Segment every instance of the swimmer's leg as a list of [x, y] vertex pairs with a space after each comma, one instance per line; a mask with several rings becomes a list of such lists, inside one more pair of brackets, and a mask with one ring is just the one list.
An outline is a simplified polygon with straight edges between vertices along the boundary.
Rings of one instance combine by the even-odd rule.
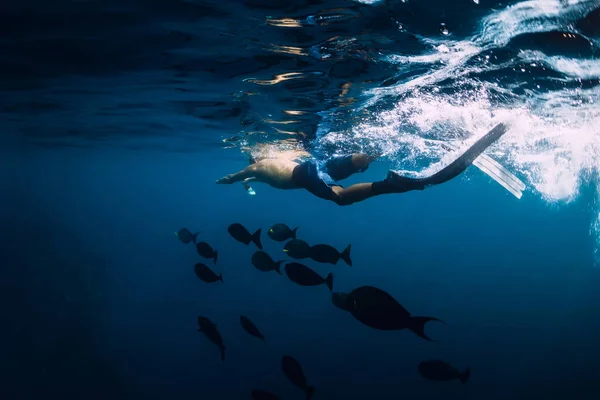
[[342, 206], [352, 204], [378, 195], [390, 193], [402, 193], [414, 190], [423, 190], [428, 186], [442, 183], [452, 179], [464, 171], [488, 147], [502, 136], [508, 130], [507, 126], [503, 124], [499, 124], [473, 145], [457, 159], [446, 167], [432, 176], [425, 178], [411, 178], [403, 177], [391, 171], [385, 180], [371, 183], [358, 183], [346, 188], [339, 186], [332, 186], [333, 196], [329, 199]]
[[480, 155], [492, 144], [508, 131], [508, 127], [504, 124], [500, 123], [480, 139], [454, 161], [436, 173], [426, 178], [414, 178], [404, 177], [390, 170], [387, 177], [384, 181], [374, 183], [374, 191], [381, 192], [376, 194], [391, 193], [400, 193], [413, 190], [422, 190], [429, 186], [436, 185], [449, 181], [459, 175], [471, 165], [476, 158]]
[[339, 186], [333, 186], [332, 189], [336, 195], [331, 199], [337, 204], [342, 206], [349, 205], [356, 203], [377, 195], [373, 190], [373, 183], [369, 182], [370, 183], [358, 183], [346, 188]]
[[354, 153], [348, 155], [330, 158], [325, 164], [324, 171], [336, 181], [340, 181], [345, 179], [358, 172], [363, 172], [367, 170], [371, 162], [375, 161], [381, 155], [370, 155], [363, 153]]

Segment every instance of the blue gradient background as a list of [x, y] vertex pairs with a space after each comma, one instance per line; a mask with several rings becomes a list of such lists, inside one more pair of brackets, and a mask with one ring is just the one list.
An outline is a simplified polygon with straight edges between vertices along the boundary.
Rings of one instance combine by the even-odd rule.
[[[245, 167], [248, 161], [237, 150], [225, 149], [221, 139], [239, 131], [240, 113], [230, 95], [239, 89], [239, 81], [255, 72], [252, 62], [242, 59], [244, 74], [234, 77], [237, 64], [212, 68], [212, 57], [243, 56], [244, 40], [218, 41], [222, 25], [238, 28], [247, 40], [241, 2], [220, 2], [234, 14], [204, 25], [203, 2], [155, 2], [24, 2], [0, 5], [2, 42], [0, 101], [3, 146], [0, 151], [0, 210], [2, 262], [0, 269], [0, 399], [248, 399], [252, 388], [270, 390], [285, 399], [303, 399], [303, 393], [288, 382], [279, 367], [284, 353], [300, 361], [310, 384], [317, 388], [313, 399], [409, 399], [414, 400], [597, 399], [600, 388], [600, 295], [600, 271], [595, 267], [590, 223], [595, 217], [595, 187], [585, 185], [574, 202], [551, 205], [529, 190], [518, 201], [474, 167], [452, 182], [417, 193], [379, 197], [345, 208], [316, 198], [304, 191], [279, 191], [256, 183], [257, 196], [248, 196], [240, 185], [216, 186], [215, 179]], [[233, 241], [226, 227], [237, 221], [252, 231], [262, 227], [264, 248], [277, 260], [286, 258], [281, 245], [265, 235], [270, 225], [280, 222], [299, 227], [298, 236], [312, 244], [328, 243], [340, 250], [351, 243], [353, 266], [306, 263], [324, 276], [333, 271], [335, 291], [348, 291], [365, 284], [386, 289], [413, 314], [439, 317], [448, 324], [428, 323], [426, 331], [436, 342], [428, 343], [408, 331], [386, 332], [369, 329], [332, 305], [327, 287], [299, 288], [285, 276], [257, 271], [249, 262], [255, 248]], [[422, 34], [437, 32], [441, 18], [461, 34], [490, 9], [507, 5], [491, 2], [479, 10], [415, 1]], [[180, 243], [173, 233], [185, 226], [220, 252], [216, 272], [223, 272], [224, 284], [204, 284], [194, 274], [193, 265], [200, 260], [193, 246]], [[419, 361], [439, 357], [461, 369], [472, 368], [468, 384], [427, 382], [416, 372]], [[164, 55], [189, 39], [166, 31], [191, 25], [204, 29], [189, 40], [205, 44], [199, 57]], [[217, 324], [227, 346], [226, 361], [221, 363], [217, 348], [197, 331], [196, 315], [205, 315]], [[267, 345], [245, 334], [238, 320], [242, 313], [254, 321], [265, 336]], [[367, 172], [344, 183], [382, 179], [390, 166], [376, 161]], [[165, 64], [199, 71], [173, 84], [173, 72]]]

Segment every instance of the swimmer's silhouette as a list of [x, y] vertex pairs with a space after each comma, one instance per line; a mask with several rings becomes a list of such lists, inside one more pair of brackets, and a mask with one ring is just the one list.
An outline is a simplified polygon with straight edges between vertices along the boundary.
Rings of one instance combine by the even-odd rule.
[[228, 175], [217, 180], [217, 184], [230, 184], [241, 181], [245, 182], [252, 181], [266, 183], [275, 188], [282, 189], [305, 189], [317, 197], [332, 201], [339, 205], [349, 205], [378, 195], [396, 193], [402, 193], [415, 190], [422, 190], [428, 187], [446, 182], [461, 174], [480, 155], [492, 144], [508, 131], [508, 127], [501, 122], [481, 138], [455, 160], [441, 170], [428, 177], [420, 178], [412, 178], [402, 176], [393, 171], [389, 171], [385, 180], [374, 182], [358, 183], [345, 188], [335, 182], [359, 172], [364, 172], [376, 157], [360, 153], [332, 159], [324, 164], [323, 171], [319, 169], [315, 160], [311, 159], [300, 161], [304, 157], [310, 157], [309, 153], [302, 151], [284, 151], [268, 158], [251, 160], [251, 165], [236, 173]]

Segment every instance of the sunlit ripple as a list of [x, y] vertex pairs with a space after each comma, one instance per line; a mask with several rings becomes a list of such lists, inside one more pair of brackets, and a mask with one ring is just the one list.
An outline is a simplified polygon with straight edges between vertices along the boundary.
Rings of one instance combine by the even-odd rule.
[[[361, 106], [354, 112], [361, 122], [348, 129], [336, 129], [335, 118], [325, 118], [323, 127], [319, 131], [318, 146], [328, 152], [340, 153], [359, 151], [383, 153], [395, 168], [407, 174], [420, 175], [431, 173], [455, 157], [444, 150], [442, 143], [449, 141], [463, 148], [501, 121], [508, 121], [512, 130], [487, 152], [526, 182], [528, 193], [541, 197], [549, 203], [568, 203], [577, 198], [582, 187], [592, 182], [600, 197], [600, 59], [561, 55], [547, 55], [538, 50], [521, 50], [517, 57], [501, 63], [488, 59], [495, 49], [500, 49], [518, 35], [555, 30], [573, 31], [573, 23], [599, 3], [592, 1], [531, 0], [492, 13], [483, 19], [481, 31], [469, 40], [419, 38], [430, 48], [429, 52], [415, 56], [393, 55], [385, 57], [386, 61], [396, 65], [399, 76], [406, 76], [393, 85], [371, 89], [364, 93]], [[541, 77], [537, 89], [528, 68], [540, 67], [560, 73], [556, 78]], [[498, 81], [485, 78], [492, 70], [499, 75], [511, 70], [516, 74], [517, 80]], [[596, 253], [600, 258], [600, 211], [591, 226], [591, 232], [599, 239]], [[551, 89], [540, 89], [540, 83], [557, 82]], [[409, 72], [424, 66], [428, 69], [415, 75]]]

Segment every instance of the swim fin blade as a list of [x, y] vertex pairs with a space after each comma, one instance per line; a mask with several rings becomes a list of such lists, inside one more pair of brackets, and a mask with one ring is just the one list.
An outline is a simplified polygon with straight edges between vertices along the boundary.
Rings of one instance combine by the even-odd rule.
[[[522, 196], [522, 191], [526, 188], [525, 184], [498, 162], [485, 154], [482, 154], [473, 161], [473, 165], [482, 171], [512, 194], [519, 200]], [[448, 150], [457, 150], [457, 147], [449, 143], [444, 143], [442, 146]]]

